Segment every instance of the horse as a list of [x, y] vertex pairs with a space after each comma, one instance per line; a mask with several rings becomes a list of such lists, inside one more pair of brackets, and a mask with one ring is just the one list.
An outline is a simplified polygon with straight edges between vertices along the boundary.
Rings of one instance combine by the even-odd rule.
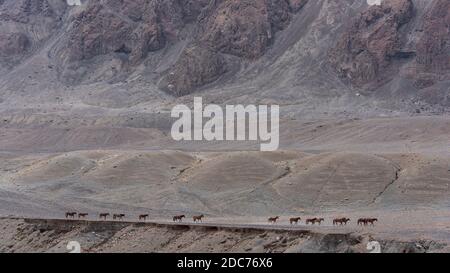
[[320, 225], [322, 225], [320, 224], [326, 220], [323, 218], [316, 218], [316, 221], [315, 222], [319, 224]]
[[70, 218], [74, 219], [77, 214], [76, 212], [66, 212], [65, 216], [67, 220], [69, 218]]
[[347, 223], [351, 220], [348, 218], [343, 217], [345, 218], [338, 218], [333, 220], [333, 225], [347, 225]]
[[109, 218], [110, 214], [111, 213], [100, 213], [99, 216], [100, 219], [104, 218], [104, 220], [106, 220], [108, 216]]
[[297, 217], [293, 218], [289, 218], [291, 219], [289, 220], [291, 225], [295, 224], [293, 223], [297, 224], [298, 224], [298, 223], [301, 219], [301, 217]]
[[317, 222], [320, 226], [321, 224], [324, 220], [324, 218], [311, 218], [306, 220], [306, 224], [307, 226], [310, 222], [313, 225], [315, 225]]
[[78, 217], [79, 219], [84, 218], [85, 218], [90, 214], [86, 213], [78, 213]]
[[359, 218], [357, 222], [357, 225], [359, 226], [361, 225], [362, 227], [362, 225], [366, 226], [368, 222], [368, 219], [366, 218]]
[[280, 217], [278, 216], [274, 217], [272, 217], [268, 219], [268, 222], [274, 224], [277, 222]]
[[193, 219], [194, 223], [198, 222], [202, 222], [202, 220], [204, 217], [203, 213], [202, 215], [197, 216], [193, 216]]
[[141, 221], [142, 220], [146, 221], [146, 219], [150, 216], [147, 214], [141, 214], [143, 215], [139, 215], [139, 220]]
[[182, 222], [182, 219], [186, 217], [185, 215], [177, 215], [179, 216], [174, 216], [173, 219], [174, 222]]
[[378, 220], [377, 218], [370, 218], [366, 219], [367, 224], [371, 224], [373, 226], [376, 224], [374, 223], [379, 221]]
[[118, 220], [123, 220], [123, 219], [125, 216], [125, 214], [114, 214], [113, 216], [113, 220], [120, 219]]

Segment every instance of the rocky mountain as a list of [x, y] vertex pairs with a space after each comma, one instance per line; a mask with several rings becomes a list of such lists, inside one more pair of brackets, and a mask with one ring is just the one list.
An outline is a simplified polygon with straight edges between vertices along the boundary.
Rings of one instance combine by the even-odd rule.
[[341, 78], [348, 79], [351, 83], [359, 86], [379, 79], [383, 80], [394, 75], [387, 73], [391, 65], [399, 59], [414, 57], [415, 53], [404, 50], [405, 40], [401, 30], [404, 25], [410, 23], [414, 14], [414, 6], [412, 0], [401, 0], [399, 1], [391, 1], [381, 6], [376, 5], [359, 14], [350, 27], [343, 35], [337, 44], [332, 50], [331, 57], [331, 62]]
[[425, 88], [433, 85], [442, 77], [448, 77], [448, 72], [450, 69], [450, 27], [450, 5], [449, 1], [441, 0], [435, 3], [425, 15], [422, 27], [420, 30], [422, 33], [416, 45], [416, 52], [417, 56], [415, 60], [417, 68], [420, 74], [418, 76], [415, 85], [420, 88]]
[[[58, 98], [68, 102], [92, 96], [88, 103], [106, 106], [117, 96], [127, 98], [111, 103], [118, 108], [161, 99], [174, 101], [179, 97], [199, 93], [218, 102], [231, 100], [252, 102], [264, 100], [297, 105], [308, 102], [335, 107], [352, 111], [357, 107], [367, 107], [376, 99], [383, 108], [410, 111], [445, 111], [449, 105], [450, 59], [450, 0], [384, 0], [381, 6], [368, 6], [366, 1], [308, 0], [121, 0], [83, 1], [81, 6], [69, 6], [65, 0], [1, 0], [0, 5], [0, 68], [5, 77], [1, 77], [0, 102], [16, 96], [14, 89], [23, 89], [23, 95], [41, 97], [58, 92]], [[37, 79], [31, 75], [45, 73]], [[29, 85], [40, 87], [31, 91]], [[109, 85], [120, 86], [120, 91]]]
[[0, 38], [0, 58], [2, 65], [6, 65], [9, 69], [23, 60], [35, 49], [39, 48], [43, 43], [51, 37], [54, 31], [62, 26], [62, 16], [66, 9], [66, 5], [62, 1], [32, 0], [5, 1], [0, 1]]

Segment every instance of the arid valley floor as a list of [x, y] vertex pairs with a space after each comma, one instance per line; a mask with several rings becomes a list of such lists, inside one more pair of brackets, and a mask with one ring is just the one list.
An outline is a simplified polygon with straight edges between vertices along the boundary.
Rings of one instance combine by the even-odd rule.
[[[96, 133], [107, 139], [126, 140], [111, 147], [63, 152], [51, 151], [52, 146], [44, 142], [58, 131], [45, 136], [38, 136], [49, 132], [38, 128], [26, 129], [43, 143], [30, 145], [44, 150], [32, 152], [10, 151], [2, 153], [0, 214], [4, 216], [46, 219], [62, 219], [66, 211], [87, 212], [96, 223], [91, 225], [63, 223], [39, 232], [40, 223], [5, 218], [1, 219], [0, 248], [4, 251], [59, 251], [66, 240], [89, 237], [91, 227], [102, 239], [101, 248], [94, 239], [89, 251], [168, 251], [179, 247], [179, 251], [270, 251], [251, 241], [258, 239], [262, 232], [251, 232], [255, 237], [250, 240], [245, 232], [210, 229], [182, 228], [187, 234], [163, 225], [159, 227], [131, 224], [98, 223], [98, 212], [125, 213], [127, 221], [137, 222], [139, 214], [150, 214], [150, 220], [160, 223], [170, 223], [172, 215], [187, 214], [189, 223], [191, 215], [206, 214], [205, 222], [215, 226], [235, 224], [239, 227], [267, 227], [270, 240], [277, 237], [288, 238], [290, 243], [272, 251], [326, 251], [326, 235], [335, 233], [358, 238], [356, 245], [371, 237], [384, 242], [391, 251], [413, 251], [409, 247], [422, 244], [428, 245], [427, 250], [435, 252], [447, 251], [450, 238], [450, 159], [448, 155], [448, 136], [450, 132], [450, 118], [429, 116], [388, 119], [356, 120], [288, 121], [290, 130], [296, 130], [294, 124], [299, 124], [297, 133], [282, 130], [282, 150], [275, 152], [261, 152], [242, 149], [243, 143], [229, 143], [219, 148], [211, 143], [195, 143], [182, 149], [160, 131], [161, 139], [151, 139], [155, 143], [164, 143], [165, 150], [145, 150], [146, 136], [131, 143], [128, 136], [134, 129], [104, 131], [99, 129], [79, 128], [76, 138], [80, 139], [84, 129], [91, 138]], [[294, 230], [314, 234], [306, 236], [321, 242], [300, 242], [289, 232], [288, 218], [301, 215], [303, 223]], [[362, 217], [377, 217], [379, 221], [375, 227], [357, 227], [356, 220]], [[278, 228], [287, 228], [280, 236], [267, 222], [267, 216], [282, 216]], [[304, 227], [304, 218], [323, 217], [327, 220], [321, 227]], [[347, 227], [332, 227], [331, 219], [344, 216], [353, 219]], [[230, 233], [229, 246], [218, 249], [212, 247], [221, 236]], [[366, 251], [360, 246], [340, 245], [328, 251]], [[137, 235], [135, 246], [127, 242]], [[101, 146], [84, 140], [84, 145]], [[66, 132], [59, 140], [72, 137]], [[413, 247], [414, 251], [426, 251], [423, 245], [422, 249]], [[148, 243], [142, 245], [137, 242], [142, 240]]]

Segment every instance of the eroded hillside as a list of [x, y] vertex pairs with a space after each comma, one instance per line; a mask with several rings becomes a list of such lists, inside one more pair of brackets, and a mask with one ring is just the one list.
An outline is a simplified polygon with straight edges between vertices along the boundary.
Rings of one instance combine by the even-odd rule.
[[[76, 105], [81, 100], [82, 104], [119, 108], [150, 102], [166, 103], [180, 96], [199, 93], [216, 102], [223, 102], [231, 99], [246, 102], [264, 100], [301, 106], [305, 101], [313, 101], [321, 106], [336, 104], [337, 108], [352, 112], [362, 106], [375, 113], [383, 108], [405, 111], [441, 111], [448, 106], [449, 56], [449, 2], [445, 0], [385, 0], [381, 6], [367, 6], [366, 1], [304, 0], [288, 0], [240, 1], [228, 0], [206, 1], [145, 0], [133, 1], [83, 1], [82, 6], [69, 6], [62, 0], [17, 1], [6, 0], [1, 2], [0, 11], [1, 28], [0, 61], [3, 70], [8, 76], [3, 77], [0, 101], [13, 100], [15, 105], [23, 96], [44, 103], [44, 97], [57, 97], [56, 102], [65, 105]], [[368, 101], [380, 101], [378, 108], [374, 108]]]

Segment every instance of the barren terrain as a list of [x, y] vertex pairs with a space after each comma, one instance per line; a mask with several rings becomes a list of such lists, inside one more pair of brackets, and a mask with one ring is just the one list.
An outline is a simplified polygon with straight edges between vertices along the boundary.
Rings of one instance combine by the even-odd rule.
[[[326, 217], [326, 224], [317, 230], [321, 237], [333, 232], [377, 237], [381, 240], [409, 243], [423, 241], [441, 246], [427, 251], [445, 251], [450, 239], [449, 209], [450, 205], [450, 159], [448, 155], [448, 119], [444, 117], [420, 117], [416, 118], [335, 121], [328, 120], [305, 123], [294, 136], [304, 140], [299, 142], [283, 137], [283, 149], [276, 152], [260, 152], [247, 143], [230, 143], [226, 144], [198, 143], [187, 146], [173, 142], [164, 137], [154, 139], [155, 143], [165, 143], [164, 150], [143, 148], [140, 141], [125, 143], [121, 146], [92, 150], [88, 141], [83, 142], [84, 148], [71, 151], [57, 151], [57, 146], [52, 147], [52, 151], [28, 151], [29, 147], [45, 148], [45, 143], [24, 144], [22, 150], [2, 152], [0, 215], [31, 218], [63, 218], [66, 211], [87, 212], [90, 220], [98, 220], [98, 212], [125, 213], [127, 221], [136, 221], [139, 214], [149, 214], [152, 221], [169, 222], [173, 215], [184, 214], [189, 216], [205, 214], [208, 223], [264, 227], [269, 216], [280, 215], [283, 219], [280, 228], [286, 227], [288, 217]], [[222, 233], [193, 231], [193, 236], [176, 243], [190, 245], [189, 240], [198, 241], [196, 236], [205, 236], [203, 243], [179, 251], [242, 251], [255, 247], [255, 251], [267, 251], [254, 246], [218, 249], [206, 247]], [[121, 243], [110, 237], [101, 248], [93, 247], [88, 251], [172, 251], [175, 246], [158, 248], [158, 242], [148, 246]], [[379, 222], [375, 228], [361, 228], [356, 226], [356, 220], [362, 217], [377, 217]], [[123, 226], [125, 232], [129, 228], [138, 236], [153, 236], [155, 232], [166, 232], [164, 227], [141, 230]], [[331, 227], [331, 219], [344, 216], [353, 219], [348, 228]], [[54, 251], [47, 245], [40, 245], [35, 248], [20, 248], [15, 251]], [[298, 246], [297, 251], [320, 251], [321, 246], [305, 247]], [[56, 237], [51, 241], [60, 246], [68, 237]], [[67, 236], [84, 236], [82, 229], [69, 232]], [[423, 124], [422, 128], [412, 128], [406, 123]], [[89, 135], [96, 146], [95, 129]], [[8, 225], [17, 225], [15, 221], [3, 220]], [[273, 251], [291, 251], [287, 246]], [[405, 251], [402, 247], [396, 246], [390, 250]], [[346, 247], [329, 251], [348, 251]], [[352, 247], [352, 251], [361, 251], [360, 247]], [[303, 224], [298, 230], [306, 229]], [[372, 126], [368, 133], [366, 126]]]
[[[126, 0], [82, 1], [82, 6], [68, 6], [65, 0], [0, 0], [0, 218], [0, 252], [64, 252], [68, 240], [77, 239], [85, 242], [86, 251], [162, 252], [237, 251], [264, 252], [365, 251], [364, 244], [372, 237], [382, 242], [384, 250], [395, 252], [447, 252], [450, 240], [450, 16], [450, 2], [446, 0], [385, 0], [382, 6], [368, 6], [365, 0], [238, 0], [197, 1], [183, 0]], [[281, 109], [280, 150], [263, 154], [257, 142], [175, 142], [170, 136], [172, 107], [180, 103], [192, 105], [194, 95], [202, 97], [204, 104], [279, 104]], [[207, 227], [165, 225], [176, 214], [205, 214]], [[327, 218], [324, 226], [310, 229], [300, 225], [293, 233], [285, 222], [294, 216]], [[99, 212], [126, 213], [126, 223], [96, 222]], [[89, 223], [60, 221], [66, 211], [89, 212]], [[376, 217], [380, 220], [375, 227], [358, 228], [355, 221], [361, 217]], [[347, 216], [353, 220], [348, 227], [331, 227], [331, 218]], [[267, 217], [278, 215], [283, 219], [276, 232], [267, 223]], [[138, 214], [150, 214], [150, 220], [161, 224], [134, 224]]]

